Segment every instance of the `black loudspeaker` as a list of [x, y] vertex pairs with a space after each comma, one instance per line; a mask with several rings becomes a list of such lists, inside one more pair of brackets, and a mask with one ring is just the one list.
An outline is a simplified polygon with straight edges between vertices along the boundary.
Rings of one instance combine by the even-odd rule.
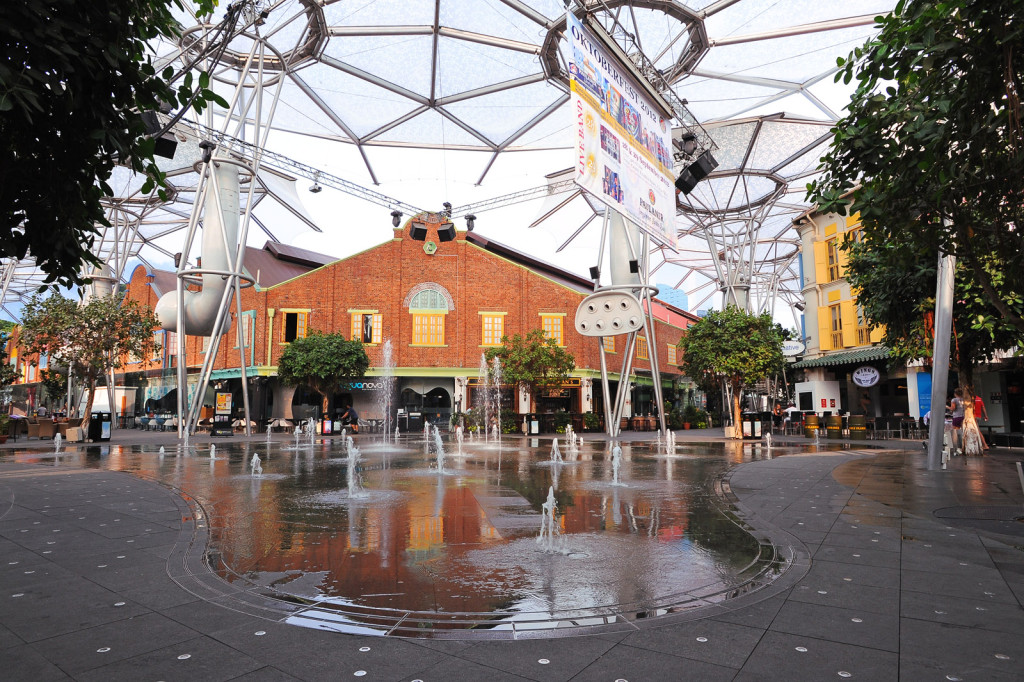
[[597, 266], [592, 266], [589, 268], [590, 276], [592, 279], [596, 280], [600, 278], [600, 268]]
[[[169, 133], [163, 135], [155, 138], [154, 155], [169, 159], [173, 159], [177, 145], [177, 141], [173, 134]], [[160, 122], [157, 116], [156, 112], [148, 111], [150, 112], [142, 112], [140, 116], [145, 126], [147, 135], [153, 135], [161, 130]]]
[[450, 223], [446, 223], [438, 226], [438, 238], [440, 242], [445, 242], [452, 241], [456, 235], [456, 230], [454, 224]]
[[688, 169], [695, 179], [699, 181], [706, 177], [719, 165], [717, 161], [712, 155], [709, 149], [700, 155]]
[[422, 241], [426, 241], [427, 232], [426, 225], [422, 223], [412, 223], [410, 227], [410, 237], [415, 240]]
[[709, 149], [698, 156], [696, 160], [682, 171], [675, 181], [676, 188], [684, 194], [688, 194], [695, 188], [699, 181], [707, 177], [719, 165], [716, 159], [712, 155]]
[[676, 188], [684, 194], [688, 194], [696, 187], [698, 180], [693, 175], [688, 168], [682, 171], [675, 181]]

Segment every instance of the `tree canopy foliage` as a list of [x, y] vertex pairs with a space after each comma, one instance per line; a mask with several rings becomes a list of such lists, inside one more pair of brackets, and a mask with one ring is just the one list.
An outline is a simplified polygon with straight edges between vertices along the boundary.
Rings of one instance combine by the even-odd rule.
[[24, 307], [20, 341], [26, 353], [47, 353], [51, 364], [73, 366], [75, 375], [85, 382], [89, 395], [82, 418], [87, 421], [90, 416], [98, 378], [106, 376], [111, 370], [120, 369], [129, 357], [150, 357], [155, 349], [153, 330], [159, 323], [150, 308], [120, 295], [92, 298], [84, 305], [52, 293], [48, 298], [37, 294]]
[[355, 340], [347, 341], [341, 333], [327, 334], [312, 330], [309, 336], [293, 340], [283, 352], [278, 364], [278, 377], [285, 383], [291, 385], [305, 384], [321, 396], [324, 414], [327, 410], [329, 397], [342, 385], [363, 377], [369, 367], [369, 359], [361, 342]]
[[[862, 242], [848, 242], [850, 254], [846, 277], [857, 294], [868, 320], [885, 326], [884, 343], [889, 347], [891, 360], [902, 362], [931, 357], [934, 337], [932, 320], [935, 303], [938, 251], [937, 245], [924, 244], [909, 234], [896, 235], [890, 240], [872, 232]], [[965, 448], [969, 454], [981, 454], [981, 443], [973, 413], [974, 380], [973, 369], [976, 362], [989, 358], [998, 350], [1015, 347], [1024, 340], [1024, 334], [1000, 315], [970, 269], [962, 266], [956, 269], [951, 341], [951, 365], [958, 374], [958, 384], [964, 389], [967, 406], [971, 413], [964, 422]], [[998, 286], [1005, 274], [999, 270], [998, 259], [994, 257], [983, 262], [988, 274]]]
[[[715, 391], [727, 386], [732, 394], [733, 425], [738, 427], [740, 423], [740, 395], [742, 390], [783, 371], [785, 364], [781, 349], [785, 334], [783, 328], [772, 321], [770, 314], [753, 315], [731, 305], [722, 311], [713, 311], [686, 330], [678, 345], [681, 368], [706, 391]], [[737, 427], [736, 437], [743, 437]]]
[[[173, 68], [157, 73], [147, 41], [159, 36], [174, 38], [180, 31], [171, 7], [184, 8], [182, 0], [119, 0], [110, 3], [87, 0], [48, 0], [44, 3], [15, 1], [0, 4], [0, 165], [0, 257], [24, 258], [29, 253], [50, 282], [67, 286], [83, 283], [82, 264], [98, 264], [90, 250], [97, 236], [96, 224], [107, 225], [101, 199], [114, 194], [107, 183], [116, 164], [124, 164], [162, 184], [164, 178], [153, 161], [154, 140], [148, 137], [139, 113], [156, 110], [164, 103], [202, 109], [209, 100], [224, 102], [207, 88], [209, 80], [205, 73], [193, 84], [191, 73], [176, 87], [171, 84]], [[199, 14], [211, 12], [216, 0], [198, 0]]]
[[914, 244], [910, 253], [921, 255], [941, 250], [954, 254], [992, 305], [977, 312], [973, 324], [980, 329], [994, 329], [996, 315], [1024, 332], [1024, 205], [1024, 183], [1020, 182], [1024, 159], [1021, 94], [1024, 75], [1024, 3], [1020, 0], [900, 0], [891, 14], [877, 18], [880, 33], [845, 59], [840, 59], [837, 80], [858, 82], [846, 117], [836, 125], [834, 139], [824, 158], [824, 176], [809, 186], [809, 195], [823, 211], [859, 212], [870, 245], [900, 241]]
[[[11, 338], [10, 329], [0, 327], [0, 391], [13, 384], [17, 377], [17, 372], [15, 366], [11, 364], [7, 351], [7, 345]], [[4, 401], [0, 399], [0, 406]]]
[[502, 346], [488, 349], [485, 354], [488, 361], [499, 358], [502, 370], [502, 382], [509, 384], [527, 386], [532, 390], [552, 386], [561, 386], [575, 368], [575, 357], [553, 339], [549, 338], [542, 329], [535, 329], [524, 335], [502, 336]]

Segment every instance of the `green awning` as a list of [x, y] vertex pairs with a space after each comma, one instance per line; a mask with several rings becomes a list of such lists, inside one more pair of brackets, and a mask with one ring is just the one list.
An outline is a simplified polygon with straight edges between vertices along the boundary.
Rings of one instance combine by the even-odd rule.
[[890, 350], [884, 345], [878, 345], [846, 351], [831, 352], [817, 358], [802, 360], [790, 366], [797, 369], [856, 364], [888, 359]]

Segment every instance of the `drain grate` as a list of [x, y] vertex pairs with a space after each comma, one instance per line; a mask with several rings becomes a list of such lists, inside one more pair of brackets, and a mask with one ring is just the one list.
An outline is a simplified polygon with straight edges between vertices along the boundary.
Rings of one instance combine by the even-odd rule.
[[949, 507], [936, 510], [934, 514], [937, 518], [952, 519], [1008, 521], [1024, 521], [1024, 508], [1017, 506], [959, 506], [957, 507]]

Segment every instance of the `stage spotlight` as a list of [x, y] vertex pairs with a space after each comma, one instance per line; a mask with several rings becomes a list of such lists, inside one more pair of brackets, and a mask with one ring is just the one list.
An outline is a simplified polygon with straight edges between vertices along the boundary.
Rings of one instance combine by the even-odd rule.
[[392, 221], [393, 226], [397, 228], [400, 224], [403, 213], [397, 210], [393, 210], [391, 213]]
[[472, 214], [465, 215], [466, 223], [467, 231], [473, 232], [475, 225], [476, 216]]
[[442, 214], [450, 218], [452, 213], [452, 207], [451, 203], [446, 201], [447, 202], [443, 202], [444, 211], [442, 211]]
[[318, 180], [319, 176], [319, 172], [314, 172], [313, 184], [309, 188], [310, 192], [315, 194], [322, 191], [322, 187], [319, 185]]
[[684, 133], [680, 139], [673, 139], [673, 146], [680, 152], [688, 157], [692, 157], [697, 149], [697, 143], [696, 136], [692, 133]]

